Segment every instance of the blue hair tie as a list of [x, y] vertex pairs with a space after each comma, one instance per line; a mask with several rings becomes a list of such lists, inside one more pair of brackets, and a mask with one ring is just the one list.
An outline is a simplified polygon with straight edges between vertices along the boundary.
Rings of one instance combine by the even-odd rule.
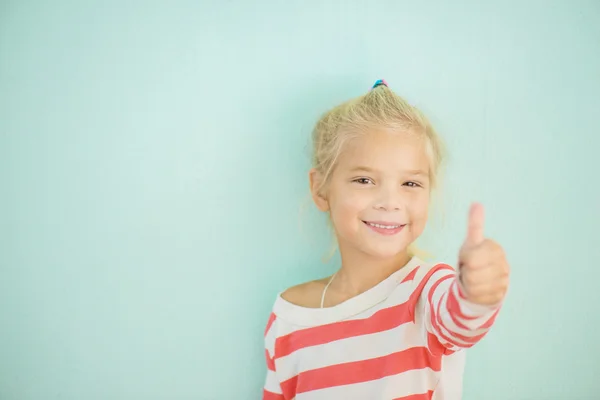
[[371, 90], [375, 89], [377, 87], [382, 85], [388, 87], [389, 87], [387, 83], [384, 79], [380, 79], [376, 81]]

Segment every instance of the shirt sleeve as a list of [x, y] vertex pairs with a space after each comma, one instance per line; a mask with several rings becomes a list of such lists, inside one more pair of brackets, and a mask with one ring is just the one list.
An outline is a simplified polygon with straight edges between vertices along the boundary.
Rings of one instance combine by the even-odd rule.
[[264, 388], [263, 389], [263, 400], [284, 400], [284, 398], [281, 387], [276, 374], [274, 358], [275, 350], [276, 329], [277, 323], [275, 314], [272, 313], [267, 323], [264, 336], [265, 348], [265, 355], [267, 370]]
[[428, 336], [428, 346], [432, 352], [440, 352], [444, 354], [450, 354], [455, 351], [471, 347], [482, 339], [488, 332], [492, 326], [500, 309], [500, 305], [490, 306], [483, 306], [468, 301], [464, 295], [456, 271], [447, 264], [437, 264], [431, 271], [422, 291], [420, 300], [424, 308], [424, 321]]

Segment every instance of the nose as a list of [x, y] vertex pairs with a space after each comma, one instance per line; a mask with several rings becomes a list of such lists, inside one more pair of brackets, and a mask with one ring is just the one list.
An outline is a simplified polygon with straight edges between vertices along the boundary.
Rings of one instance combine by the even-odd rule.
[[375, 204], [375, 209], [385, 211], [398, 211], [403, 208], [403, 204], [402, 197], [400, 193], [398, 188], [394, 187], [380, 187], [377, 198]]

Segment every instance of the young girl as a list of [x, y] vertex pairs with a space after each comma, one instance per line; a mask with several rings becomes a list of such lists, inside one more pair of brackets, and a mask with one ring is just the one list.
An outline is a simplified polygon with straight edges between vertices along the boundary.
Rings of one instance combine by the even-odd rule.
[[313, 167], [309, 174], [312, 197], [318, 209], [329, 214], [341, 256], [341, 268], [331, 277], [298, 285], [287, 290], [277, 297], [265, 331], [267, 374], [263, 394], [263, 400], [341, 400], [352, 399], [457, 400], [461, 398], [464, 351], [482, 339], [492, 326], [508, 287], [509, 267], [501, 247], [483, 236], [484, 215], [482, 205], [473, 204], [469, 214], [466, 238], [458, 256], [458, 272], [446, 264], [430, 265], [411, 254], [410, 246], [425, 229], [432, 190], [436, 185], [443, 153], [440, 140], [427, 120], [420, 112], [390, 90], [385, 81], [380, 80], [364, 95], [335, 107], [319, 120], [313, 132]]

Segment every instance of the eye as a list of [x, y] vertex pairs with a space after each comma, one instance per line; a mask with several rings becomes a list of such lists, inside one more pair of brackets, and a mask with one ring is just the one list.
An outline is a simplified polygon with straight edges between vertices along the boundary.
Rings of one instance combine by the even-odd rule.
[[354, 179], [352, 182], [358, 183], [362, 185], [367, 185], [374, 182], [369, 178], [356, 178], [358, 179]]
[[421, 187], [421, 185], [413, 181], [407, 181], [409, 182], [405, 182], [404, 185], [410, 187], [416, 188], [417, 187]]

